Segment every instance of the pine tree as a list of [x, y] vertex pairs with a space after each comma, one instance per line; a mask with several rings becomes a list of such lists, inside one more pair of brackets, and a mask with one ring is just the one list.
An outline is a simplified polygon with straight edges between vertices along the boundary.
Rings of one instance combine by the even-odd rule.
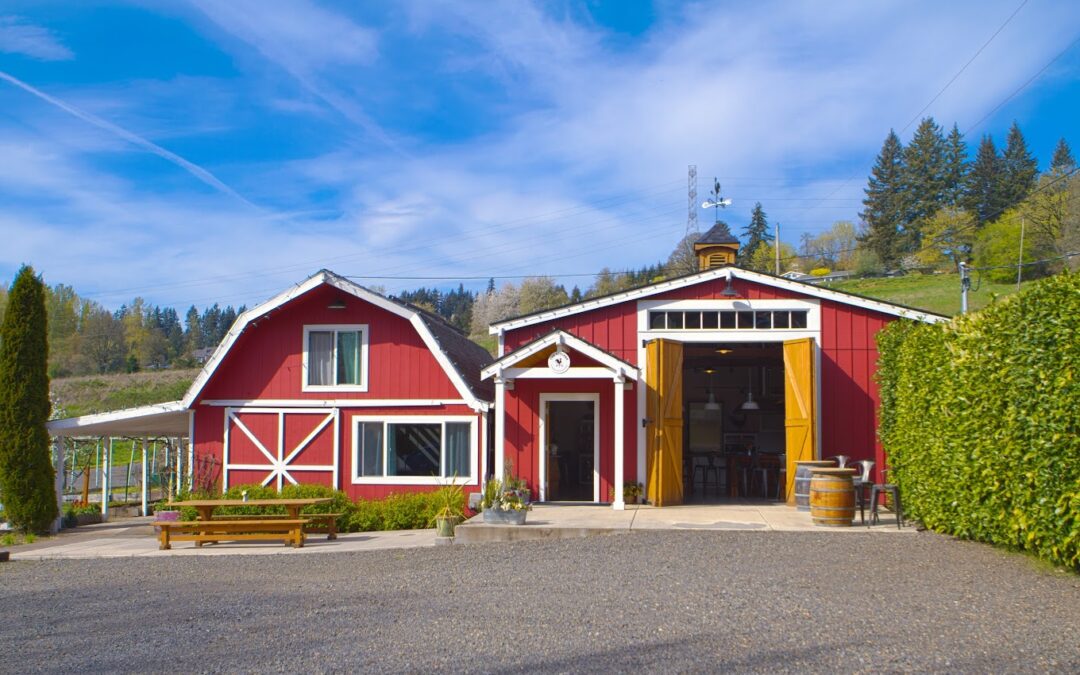
[[10, 290], [8, 307], [0, 331], [0, 429], [0, 500], [4, 505], [7, 519], [15, 527], [26, 532], [46, 531], [58, 515], [54, 481], [55, 473], [50, 458], [48, 433], [45, 426], [51, 410], [49, 398], [47, 327], [44, 285], [29, 266], [22, 266]]
[[905, 222], [902, 226], [905, 252], [919, 248], [921, 229], [945, 203], [947, 164], [947, 145], [940, 128], [930, 116], [921, 121], [911, 141], [903, 151], [903, 189], [907, 194], [907, 210]]
[[770, 243], [774, 237], [769, 233], [767, 219], [760, 202], [757, 202], [753, 208], [750, 221], [743, 233], [746, 244], [740, 249], [738, 256], [740, 265], [752, 269], [750, 265], [756, 251], [761, 245]]
[[968, 174], [963, 207], [974, 216], [979, 227], [996, 218], [1007, 208], [1004, 190], [1004, 161], [997, 151], [991, 136], [987, 135], [982, 138], [974, 161]]
[[1050, 167], [1050, 172], [1055, 175], [1064, 175], [1078, 168], [1070, 147], [1064, 138], [1061, 138], [1055, 148]]
[[967, 163], [967, 148], [965, 142], [955, 122], [945, 142], [944, 193], [944, 203], [945, 207], [959, 208], [963, 199], [968, 168]]
[[1005, 207], [1012, 207], [1023, 201], [1035, 187], [1038, 174], [1037, 161], [1027, 148], [1026, 142], [1015, 120], [1009, 131], [1006, 146], [1003, 155], [1003, 167], [1004, 173], [1003, 186]]
[[874, 252], [884, 265], [893, 266], [901, 255], [899, 231], [906, 221], [906, 195], [902, 188], [903, 168], [903, 147], [894, 131], [890, 130], [876, 161], [869, 178], [863, 202], [865, 210], [860, 214], [867, 228], [860, 240], [865, 247]]

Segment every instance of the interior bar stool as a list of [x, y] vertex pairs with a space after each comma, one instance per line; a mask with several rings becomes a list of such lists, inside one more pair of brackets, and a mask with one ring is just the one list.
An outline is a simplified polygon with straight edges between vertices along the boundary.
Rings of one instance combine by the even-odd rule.
[[[693, 457], [693, 466], [691, 486], [693, 488], [697, 484], [698, 476], [701, 475], [701, 494], [705, 495], [711, 483], [714, 492], [719, 493], [720, 488], [719, 473], [718, 468], [714, 463], [711, 456], [707, 457], [699, 457]], [[712, 477], [711, 481], [708, 479]]]

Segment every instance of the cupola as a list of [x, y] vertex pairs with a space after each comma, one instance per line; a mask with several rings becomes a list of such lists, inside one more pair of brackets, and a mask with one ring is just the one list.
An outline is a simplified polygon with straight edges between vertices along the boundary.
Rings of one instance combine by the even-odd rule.
[[702, 271], [735, 264], [737, 254], [740, 244], [737, 238], [731, 233], [727, 224], [719, 221], [694, 244], [694, 250], [698, 260], [699, 270]]

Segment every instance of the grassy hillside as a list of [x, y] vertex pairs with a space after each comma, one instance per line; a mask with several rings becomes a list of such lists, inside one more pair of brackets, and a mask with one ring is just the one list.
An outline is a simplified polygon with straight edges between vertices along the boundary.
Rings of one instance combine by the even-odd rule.
[[61, 414], [65, 417], [77, 416], [181, 399], [199, 371], [195, 369], [154, 371], [126, 374], [100, 375], [53, 379], [51, 383], [51, 393], [55, 406], [63, 408]]
[[[831, 283], [827, 287], [946, 315], [954, 315], [960, 312], [960, 280], [958, 274], [914, 274], [902, 277], [857, 279]], [[969, 308], [972, 312], [989, 304], [997, 298], [1017, 292], [1015, 283], [1003, 284], [991, 282], [983, 277], [980, 284], [979, 278], [973, 276], [972, 292], [969, 292]]]

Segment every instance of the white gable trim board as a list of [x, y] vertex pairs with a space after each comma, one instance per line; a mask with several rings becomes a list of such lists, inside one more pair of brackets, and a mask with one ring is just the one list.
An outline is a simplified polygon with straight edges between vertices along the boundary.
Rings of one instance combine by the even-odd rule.
[[932, 323], [944, 321], [947, 317], [880, 301], [835, 291], [817, 286], [733, 267], [725, 267], [686, 276], [548, 311], [495, 323], [490, 327], [489, 332], [500, 336], [508, 331], [601, 308], [647, 297], [719, 279], [739, 279], [789, 291], [799, 294], [883, 313], [889, 315]]
[[462, 397], [473, 410], [482, 411], [490, 409], [490, 404], [475, 397], [456, 368], [451, 363], [418, 312], [409, 309], [365, 288], [324, 270], [266, 302], [240, 315], [188, 390], [182, 402], [185, 407], [190, 408], [236, 341], [248, 326], [256, 324], [259, 319], [276, 309], [323, 284], [327, 284], [409, 321]]
[[[618, 377], [636, 380], [638, 376], [638, 370], [632, 365], [589, 343], [565, 331], [554, 331], [504, 356], [480, 372], [483, 380], [497, 375], [509, 380], [518, 377], [568, 377], [605, 378]], [[514, 365], [554, 345], [564, 345], [601, 364], [605, 368], [572, 368], [563, 374], [556, 373], [549, 368], [515, 368]]]

